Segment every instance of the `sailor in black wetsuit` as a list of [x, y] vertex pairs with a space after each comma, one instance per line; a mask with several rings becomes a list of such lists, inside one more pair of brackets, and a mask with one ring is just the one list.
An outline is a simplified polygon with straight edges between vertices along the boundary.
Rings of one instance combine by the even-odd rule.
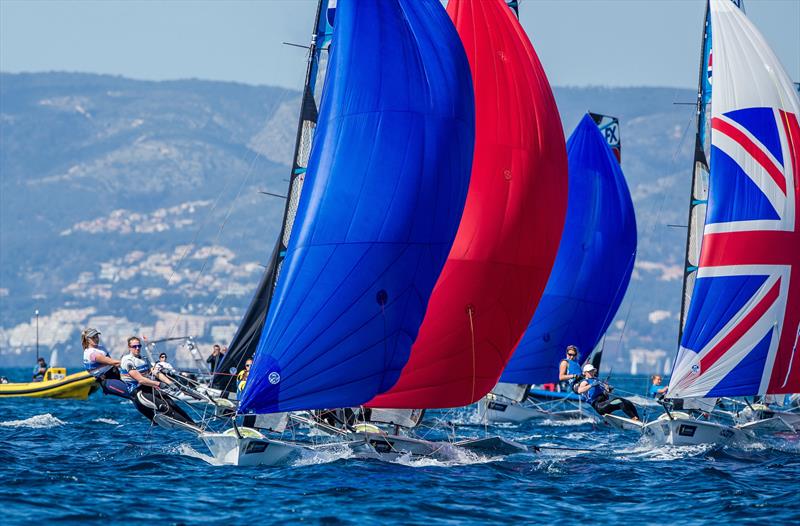
[[630, 419], [639, 420], [638, 413], [635, 406], [629, 401], [620, 397], [610, 397], [611, 387], [597, 379], [597, 369], [591, 364], [586, 364], [583, 368], [584, 379], [578, 384], [577, 393], [582, 396], [583, 401], [591, 405], [599, 415], [603, 415], [611, 413], [618, 410], [622, 410]]
[[141, 343], [138, 337], [132, 337], [128, 339], [129, 353], [122, 357], [119, 367], [122, 379], [127, 385], [131, 398], [138, 411], [152, 421], [157, 412], [183, 422], [193, 423], [192, 419], [184, 412], [170, 396], [162, 391], [166, 384], [150, 378], [153, 367], [149, 360], [141, 355]]

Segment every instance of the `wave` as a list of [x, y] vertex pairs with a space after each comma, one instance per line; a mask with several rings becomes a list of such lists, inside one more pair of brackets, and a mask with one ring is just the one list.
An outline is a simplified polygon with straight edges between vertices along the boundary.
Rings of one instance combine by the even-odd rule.
[[0, 426], [7, 427], [38, 429], [46, 429], [65, 425], [67, 423], [55, 417], [52, 414], [48, 413], [33, 416], [23, 420], [15, 420], [0, 422]]

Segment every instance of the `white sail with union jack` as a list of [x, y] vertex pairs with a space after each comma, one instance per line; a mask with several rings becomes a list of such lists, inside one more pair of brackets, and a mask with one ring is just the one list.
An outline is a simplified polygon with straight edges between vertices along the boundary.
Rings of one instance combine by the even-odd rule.
[[800, 358], [797, 354], [800, 334], [800, 128], [800, 101], [791, 80], [759, 31], [730, 0], [710, 0], [710, 16], [713, 56], [713, 89], [711, 99], [711, 150], [708, 200], [699, 261], [680, 346], [669, 389], [669, 397], [708, 397], [792, 393], [800, 391]]

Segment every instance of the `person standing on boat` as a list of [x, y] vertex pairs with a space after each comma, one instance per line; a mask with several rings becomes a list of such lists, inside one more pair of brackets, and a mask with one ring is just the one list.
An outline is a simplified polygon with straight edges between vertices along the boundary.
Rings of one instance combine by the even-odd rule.
[[222, 356], [220, 346], [219, 344], [214, 344], [212, 353], [206, 360], [209, 365], [212, 375], [216, 370], [217, 364], [222, 360]]
[[578, 349], [575, 345], [569, 345], [566, 349], [566, 357], [559, 363], [559, 384], [561, 392], [571, 392], [572, 384], [581, 376], [581, 368], [578, 359], [579, 354]]
[[661, 386], [662, 381], [662, 377], [656, 374], [651, 377], [651, 385], [648, 392], [648, 396], [651, 398], [659, 398], [663, 397], [666, 393], [668, 389], [666, 386], [664, 387]]
[[40, 382], [44, 380], [45, 374], [47, 370], [47, 365], [43, 357], [39, 357], [37, 360], [37, 364], [33, 370], [33, 382]]
[[597, 369], [591, 364], [587, 364], [582, 368], [584, 379], [578, 384], [577, 393], [582, 396], [583, 401], [591, 405], [599, 415], [603, 415], [611, 413], [618, 410], [622, 410], [630, 419], [639, 420], [638, 412], [633, 404], [629, 401], [620, 397], [614, 397], [608, 396], [613, 389], [606, 383], [600, 381], [597, 377]]

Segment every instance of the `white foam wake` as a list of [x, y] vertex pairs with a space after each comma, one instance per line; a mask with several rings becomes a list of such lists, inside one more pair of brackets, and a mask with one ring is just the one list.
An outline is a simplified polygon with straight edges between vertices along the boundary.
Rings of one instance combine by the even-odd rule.
[[102, 423], [112, 425], [120, 425], [118, 424], [120, 423], [115, 420], [108, 418], [98, 418], [93, 420], [93, 422], [100, 423]]
[[9, 427], [29, 428], [34, 429], [43, 429], [61, 426], [66, 424], [65, 422], [60, 420], [49, 413], [46, 414], [36, 415], [23, 420], [15, 420], [0, 422], [0, 426]]

